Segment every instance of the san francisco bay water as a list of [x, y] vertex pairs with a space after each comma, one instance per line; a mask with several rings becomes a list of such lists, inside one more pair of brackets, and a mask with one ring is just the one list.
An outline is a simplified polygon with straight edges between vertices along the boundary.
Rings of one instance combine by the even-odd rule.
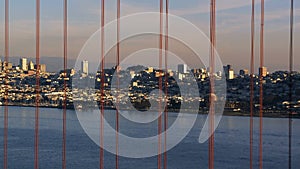
[[[226, 169], [245, 169], [249, 168], [249, 117], [239, 117], [223, 116], [223, 117], [215, 133], [215, 168]], [[8, 161], [10, 169], [32, 169], [34, 165], [34, 140], [35, 108], [25, 107], [9, 107], [8, 153]], [[58, 109], [44, 108], [40, 108], [39, 155], [39, 164], [41, 169], [52, 169], [61, 168], [62, 162], [62, 110]], [[67, 114], [67, 168], [74, 169], [94, 169], [99, 167], [99, 148], [88, 136], [81, 127], [76, 115], [76, 112], [68, 109]], [[200, 114], [193, 128], [184, 140], [174, 148], [168, 151], [168, 168], [173, 169], [189, 169], [208, 168], [208, 142], [201, 144], [197, 141], [206, 116]], [[276, 118], [264, 118], [263, 123], [263, 150], [264, 168], [283, 169], [288, 167], [288, 119]], [[121, 118], [120, 127], [122, 133], [134, 137], [146, 137], [156, 135], [157, 131], [157, 122], [146, 124], [135, 124]], [[135, 159], [120, 157], [120, 168], [129, 169], [153, 169], [157, 168], [157, 157]], [[300, 160], [300, 119], [293, 119], [293, 138], [292, 142], [293, 156], [293, 168], [298, 168]], [[259, 119], [254, 117], [254, 168], [258, 168], [259, 164]], [[4, 107], [1, 107], [0, 118], [0, 166], [3, 166], [3, 117]], [[115, 156], [109, 152], [105, 152], [104, 156], [105, 168], [110, 169], [114, 168], [115, 162]], [[111, 110], [105, 110], [105, 117], [114, 127], [115, 111]], [[177, 113], [169, 113], [169, 120], [171, 124], [177, 117]]]

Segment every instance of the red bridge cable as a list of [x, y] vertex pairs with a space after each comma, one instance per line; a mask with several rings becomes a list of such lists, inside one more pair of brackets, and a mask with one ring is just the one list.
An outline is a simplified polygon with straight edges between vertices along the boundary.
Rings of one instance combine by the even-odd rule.
[[[159, 74], [160, 72], [159, 79], [159, 96], [158, 111], [159, 115], [162, 111], [162, 107], [161, 109], [162, 103], [162, 76], [161, 72], [162, 68], [162, 54], [163, 46], [163, 0], [160, 0], [160, 28], [159, 45]], [[158, 118], [158, 154], [157, 161], [158, 169], [161, 169], [161, 155], [162, 151], [161, 146], [162, 139], [161, 135], [162, 131], [162, 117], [161, 114]]]
[[103, 125], [104, 119], [104, 97], [105, 92], [104, 91], [105, 75], [104, 71], [105, 65], [104, 50], [104, 40], [105, 42], [104, 33], [105, 15], [105, 0], [101, 0], [101, 39], [101, 81], [100, 94], [101, 92], [100, 105], [101, 109], [100, 116], [100, 159], [99, 168], [102, 169], [104, 168], [104, 152], [103, 148], [104, 144], [104, 137], [103, 139], [104, 131], [104, 123]]
[[253, 110], [254, 100], [253, 102], [254, 96], [254, 53], [255, 29], [255, 0], [252, 0], [252, 8], [251, 25], [251, 54], [250, 69], [251, 73], [250, 74], [251, 78], [250, 76], [250, 155], [249, 153], [250, 157], [250, 169], [253, 169]]
[[8, 141], [8, 66], [7, 66], [9, 59], [9, 0], [5, 0], [5, 98], [4, 123], [4, 136], [3, 154], [4, 152], [3, 159], [3, 168], [6, 169], [7, 169], [7, 165], [8, 157], [7, 159]]
[[63, 112], [63, 131], [62, 156], [62, 168], [65, 169], [66, 169], [66, 118], [67, 100], [67, 84], [66, 80], [67, 76], [67, 64], [68, 46], [68, 27], [67, 23], [68, 11], [67, 5], [68, 7], [67, 0], [64, 0], [64, 27], [63, 25], [64, 31], [64, 35], [63, 33], [64, 39], [64, 50], [63, 48], [64, 56], [64, 93]]
[[[289, 98], [290, 104], [292, 101], [292, 92], [293, 82], [292, 78], [293, 66], [293, 44], [294, 24], [294, 0], [291, 0], [290, 15], [290, 41], [289, 58], [289, 94]], [[292, 122], [293, 114], [292, 110], [290, 110], [289, 115], [289, 136], [288, 155], [289, 153], [288, 160], [288, 168], [291, 169], [292, 167]], [[290, 107], [291, 109], [291, 106]]]
[[210, 21], [210, 38], [211, 42], [210, 53], [210, 96], [210, 112], [209, 116], [210, 120], [210, 135], [211, 135], [209, 139], [209, 169], [213, 169], [214, 167], [214, 122], [214, 118], [215, 112], [214, 108], [215, 102], [214, 98], [215, 100], [214, 92], [215, 94], [214, 83], [215, 61], [215, 50], [214, 50], [216, 46], [216, 35], [215, 33], [216, 29], [215, 25], [216, 25], [215, 15], [216, 11], [215, 12], [216, 7], [215, 0], [211, 0], [211, 4]]
[[116, 141], [116, 147], [115, 164], [115, 168], [118, 169], [119, 167], [119, 136], [118, 138], [119, 130], [119, 103], [120, 85], [119, 73], [120, 69], [120, 15], [121, 5], [120, 0], [117, 0], [117, 57], [116, 61], [117, 67], [116, 65], [117, 81], [117, 88], [116, 105]]
[[259, 110], [260, 116], [260, 126], [259, 143], [259, 168], [262, 169], [263, 167], [263, 76], [262, 69], [264, 65], [264, 0], [261, 0], [261, 24], [260, 41], [260, 66], [261, 72], [259, 76], [260, 84], [260, 97], [259, 101], [260, 105], [260, 112]]
[[36, 0], [36, 63], [37, 67], [36, 74], [36, 101], [35, 120], [35, 129], [34, 152], [34, 168], [37, 169], [39, 168], [39, 126], [39, 112], [40, 94], [40, 0]]
[[165, 29], [166, 27], [165, 34], [165, 79], [164, 83], [165, 91], [165, 103], [164, 120], [164, 165], [163, 163], [164, 169], [167, 169], [167, 137], [168, 119], [168, 59], [169, 41], [168, 33], [169, 31], [169, 0], [166, 0], [166, 8], [165, 6], [166, 14], [166, 23]]

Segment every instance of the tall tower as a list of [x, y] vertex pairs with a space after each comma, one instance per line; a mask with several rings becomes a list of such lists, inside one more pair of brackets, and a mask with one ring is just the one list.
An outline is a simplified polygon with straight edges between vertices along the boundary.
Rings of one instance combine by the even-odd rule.
[[234, 70], [233, 69], [229, 69], [228, 74], [228, 79], [231, 80], [235, 78], [234, 74]]
[[234, 71], [231, 65], [225, 65], [227, 66], [223, 66], [224, 71], [225, 73], [226, 79], [233, 79], [234, 77]]
[[262, 77], [266, 77], [268, 75], [267, 68], [265, 67], [260, 67], [259, 70], [259, 75], [262, 75]]
[[22, 70], [27, 71], [28, 70], [27, 59], [28, 58], [21, 58], [20, 61], [20, 65], [19, 65]]
[[4, 70], [3, 69], [3, 65], [1, 64], [3, 64], [1, 58], [0, 60], [0, 71]]
[[88, 72], [89, 68], [88, 65], [88, 61], [84, 60], [83, 60], [81, 64], [81, 69], [82, 73], [86, 74], [90, 73]]
[[185, 64], [179, 64], [178, 67], [178, 72], [183, 74], [188, 73], [187, 69], [187, 65]]
[[30, 60], [28, 67], [29, 70], [34, 70], [34, 63], [31, 61]]
[[42, 72], [46, 72], [46, 64], [40, 64], [40, 71]]

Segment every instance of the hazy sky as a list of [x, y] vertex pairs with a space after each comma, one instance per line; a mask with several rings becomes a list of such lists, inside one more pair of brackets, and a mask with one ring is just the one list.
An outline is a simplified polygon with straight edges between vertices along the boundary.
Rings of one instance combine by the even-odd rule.
[[[217, 0], [217, 49], [224, 64], [232, 64], [236, 70], [243, 68], [249, 68], [250, 52], [250, 24], [251, 0]], [[266, 49], [265, 64], [271, 70], [288, 69], [289, 22], [289, 10], [290, 2], [287, 0], [265, 0], [266, 11], [265, 38]], [[10, 43], [11, 47], [10, 51], [12, 56], [35, 57], [35, 0], [10, 0]], [[100, 0], [69, 0], [69, 57], [75, 59], [86, 41], [99, 27]], [[41, 56], [62, 56], [62, 24], [63, 0], [41, 0]], [[170, 13], [185, 18], [200, 28], [205, 34], [209, 35], [209, 0], [172, 0], [170, 3]], [[121, 0], [121, 12], [122, 16], [128, 15], [138, 12], [159, 12], [159, 0], [154, 1], [146, 0]], [[300, 49], [296, 47], [300, 45], [300, 34], [299, 30], [300, 26], [300, 2], [295, 0], [295, 65], [298, 70], [300, 69]], [[0, 28], [0, 55], [4, 55], [4, 0], [0, 0], [0, 22], [2, 26]], [[257, 0], [256, 11], [256, 46], [256, 65], [259, 65], [259, 44], [260, 0]], [[106, 21], [107, 23], [115, 19], [116, 15], [116, 1], [112, 0], [106, 0]]]

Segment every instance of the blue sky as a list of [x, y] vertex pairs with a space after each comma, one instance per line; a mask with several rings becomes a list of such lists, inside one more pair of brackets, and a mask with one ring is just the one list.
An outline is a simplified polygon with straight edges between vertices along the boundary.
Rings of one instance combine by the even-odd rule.
[[[237, 69], [249, 67], [250, 43], [249, 43], [251, 0], [217, 0], [217, 32], [218, 50], [224, 64], [230, 63]], [[287, 58], [288, 48], [289, 0], [265, 0], [266, 14], [266, 59], [265, 64], [272, 70], [287, 68], [288, 62]], [[34, 39], [35, 35], [35, 0], [11, 0], [10, 5], [11, 55], [16, 56], [34, 57], [35, 53], [35, 43]], [[100, 0], [69, 0], [69, 54], [71, 58], [76, 58], [86, 40], [99, 28], [99, 16]], [[62, 0], [41, 0], [41, 16], [42, 50], [41, 52], [43, 56], [62, 56]], [[209, 36], [209, 24], [209, 0], [190, 0], [186, 1], [178, 0], [172, 0], [170, 3], [170, 13], [185, 18], [197, 26]], [[147, 0], [122, 0], [122, 16], [138, 12], [155, 12], [159, 11], [159, 1]], [[295, 0], [295, 46], [300, 46], [300, 34], [299, 30], [300, 26], [300, 3]], [[116, 16], [116, 1], [110, 0], [106, 2], [106, 12], [107, 10], [106, 22], [114, 20]], [[260, 3], [256, 0], [256, 24], [257, 44], [258, 46]], [[0, 0], [0, 24], [4, 25], [4, 0]], [[300, 66], [300, 49], [295, 49], [295, 65]], [[0, 36], [0, 56], [4, 53], [3, 48], [4, 36]], [[3, 25], [0, 29], [1, 35], [4, 35], [4, 27]], [[259, 56], [257, 47], [257, 51], [256, 60], [258, 65]]]

